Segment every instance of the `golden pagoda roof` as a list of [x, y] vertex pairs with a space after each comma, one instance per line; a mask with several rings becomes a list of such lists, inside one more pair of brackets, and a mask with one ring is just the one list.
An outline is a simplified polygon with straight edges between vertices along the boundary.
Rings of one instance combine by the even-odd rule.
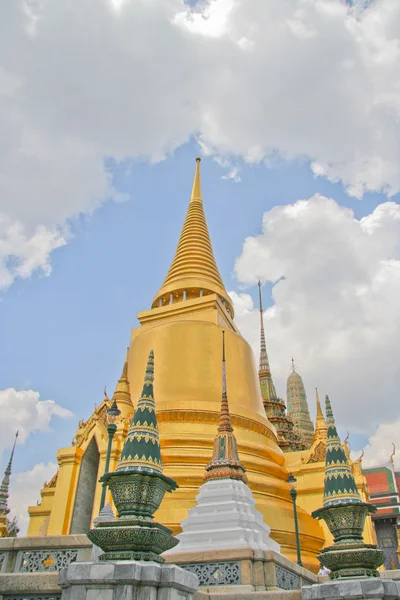
[[203, 207], [200, 176], [200, 158], [197, 158], [194, 178], [190, 202], [174, 258], [167, 275], [161, 288], [154, 297], [153, 308], [160, 305], [160, 298], [163, 305], [167, 304], [171, 293], [179, 296], [185, 289], [188, 294], [199, 293], [199, 295], [206, 295], [210, 293], [215, 293], [224, 301], [232, 317], [234, 313], [231, 299], [227, 293], [219, 272], [214, 256]]

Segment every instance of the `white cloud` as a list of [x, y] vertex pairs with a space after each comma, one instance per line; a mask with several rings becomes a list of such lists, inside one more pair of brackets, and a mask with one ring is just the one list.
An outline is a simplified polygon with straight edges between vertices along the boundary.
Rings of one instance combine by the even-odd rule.
[[[3, 0], [0, 12], [0, 197], [2, 253], [0, 257], [2, 288], [8, 286], [17, 275], [27, 277], [38, 268], [48, 274], [50, 252], [66, 240], [65, 222], [81, 213], [89, 213], [108, 198], [116, 196], [112, 179], [104, 165], [107, 158], [142, 157], [157, 161], [193, 136], [214, 153], [234, 161], [239, 156], [248, 161], [270, 161], [274, 155], [311, 160], [314, 174], [345, 182], [352, 194], [361, 195], [367, 190], [384, 190], [390, 194], [400, 191], [398, 160], [400, 149], [400, 59], [400, 3], [396, 0], [357, 1], [350, 6], [340, 0], [205, 0], [192, 9], [181, 0], [57, 0]], [[11, 224], [19, 227], [34, 258], [30, 262], [22, 249], [11, 261], [7, 258], [14, 251], [6, 233]], [[26, 265], [20, 272], [8, 266], [16, 261]], [[41, 231], [40, 252], [32, 242]]]
[[39, 270], [46, 276], [51, 273], [50, 253], [57, 248], [62, 246], [66, 243], [65, 239], [57, 229], [52, 230], [40, 225], [28, 236], [21, 222], [11, 220], [8, 216], [0, 214], [0, 290], [5, 289], [10, 286], [16, 277], [23, 278], [29, 278], [34, 271]]
[[[380, 424], [375, 431], [370, 437], [364, 449], [363, 462], [363, 467], [369, 467], [379, 465], [383, 465], [389, 463], [391, 454], [395, 450], [394, 460], [395, 468], [400, 470], [400, 433], [400, 420], [397, 420]], [[358, 451], [358, 456], [361, 454]], [[392, 447], [394, 443], [395, 448]]]
[[11, 510], [10, 517], [16, 516], [20, 531], [18, 535], [22, 536], [26, 535], [29, 523], [28, 506], [35, 505], [40, 498], [40, 490], [43, 486], [45, 482], [49, 482], [52, 477], [56, 472], [59, 466], [56, 463], [50, 462], [46, 464], [42, 463], [37, 464], [31, 469], [25, 472], [13, 473], [11, 477], [10, 488], [10, 497], [8, 503]]
[[19, 431], [18, 443], [24, 443], [31, 433], [37, 431], [44, 432], [49, 431], [50, 422], [53, 417], [66, 418], [72, 416], [73, 413], [57, 404], [52, 400], [40, 400], [40, 396], [38, 392], [31, 390], [18, 391], [13, 388], [9, 388], [4, 390], [0, 390], [0, 413], [2, 416], [0, 422], [0, 457], [5, 448], [10, 448], [14, 440], [16, 430]]
[[[334, 200], [317, 195], [290, 205], [276, 207], [264, 214], [262, 234], [245, 239], [242, 253], [236, 263], [236, 274], [240, 283], [246, 285], [255, 284], [258, 278], [275, 283], [273, 290], [274, 305], [266, 311], [266, 335], [274, 381], [283, 396], [292, 355], [307, 387], [310, 405], [314, 410], [314, 387], [318, 386], [321, 396], [329, 393], [340, 428], [372, 436], [378, 422], [400, 420], [400, 409], [397, 398], [400, 385], [400, 367], [397, 359], [400, 328], [400, 205], [390, 202], [382, 204], [371, 214], [358, 221], [350, 210], [339, 206]], [[252, 308], [252, 298], [243, 292], [239, 297], [233, 295], [234, 303], [238, 305], [237, 320], [239, 327], [258, 353], [259, 341], [259, 327], [256, 309]]]

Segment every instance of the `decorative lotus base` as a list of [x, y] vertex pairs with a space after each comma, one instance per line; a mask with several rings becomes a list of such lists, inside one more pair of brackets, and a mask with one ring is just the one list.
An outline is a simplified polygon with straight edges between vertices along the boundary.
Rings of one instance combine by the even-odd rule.
[[159, 555], [172, 548], [178, 544], [178, 540], [172, 536], [171, 530], [157, 522], [140, 519], [120, 519], [118, 520], [98, 523], [96, 528], [90, 530], [87, 535], [92, 542], [103, 550], [104, 554], [99, 557], [99, 560], [131, 560], [152, 561], [163, 563], [164, 559]]
[[334, 580], [337, 579], [349, 579], [373, 577], [379, 577], [379, 573], [377, 569], [384, 561], [383, 551], [379, 549], [374, 545], [366, 544], [362, 542], [354, 543], [336, 543], [329, 547], [325, 548], [317, 558], [325, 566], [331, 570], [330, 578]]
[[321, 554], [317, 557], [323, 565], [331, 570], [330, 579], [349, 579], [375, 577], [380, 577], [377, 568], [384, 563], [384, 553], [374, 545], [363, 543], [363, 532], [366, 518], [368, 514], [376, 511], [376, 507], [368, 503], [356, 503], [348, 502], [330, 506], [326, 506], [313, 512], [312, 516], [325, 521], [334, 538], [334, 544], [322, 550]]

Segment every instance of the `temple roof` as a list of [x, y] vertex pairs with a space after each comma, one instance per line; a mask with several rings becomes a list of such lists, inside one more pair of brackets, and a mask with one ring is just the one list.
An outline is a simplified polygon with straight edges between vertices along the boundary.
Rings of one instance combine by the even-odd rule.
[[189, 294], [200, 294], [216, 293], [226, 304], [232, 318], [234, 313], [231, 299], [227, 293], [219, 272], [214, 256], [203, 207], [200, 177], [200, 158], [196, 158], [196, 167], [189, 206], [175, 255], [172, 263], [162, 286], [153, 299], [153, 308], [169, 303], [170, 294], [180, 296], [184, 290]]
[[372, 517], [376, 519], [393, 516], [398, 516], [400, 513], [400, 500], [398, 484], [399, 474], [395, 472], [391, 460], [386, 465], [382, 465], [368, 468], [363, 468], [363, 473], [367, 481], [370, 494], [370, 503], [377, 506], [377, 513]]

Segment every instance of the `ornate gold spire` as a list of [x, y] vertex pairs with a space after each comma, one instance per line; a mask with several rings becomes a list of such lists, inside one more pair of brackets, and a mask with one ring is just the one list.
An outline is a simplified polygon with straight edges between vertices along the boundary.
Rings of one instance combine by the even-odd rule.
[[308, 463], [323, 462], [325, 459], [327, 439], [327, 425], [322, 411], [318, 392], [318, 388], [316, 388], [316, 416], [315, 429], [310, 450], [307, 457], [303, 462]]
[[277, 398], [276, 392], [272, 378], [267, 351], [264, 328], [262, 299], [261, 288], [261, 281], [258, 281], [259, 293], [260, 328], [260, 351], [259, 374], [260, 385], [264, 403], [265, 402], [269, 402]]
[[126, 416], [131, 413], [134, 407], [131, 399], [130, 388], [128, 377], [128, 355], [129, 349], [127, 349], [126, 357], [123, 368], [121, 376], [118, 381], [113, 395], [112, 400], [117, 402], [118, 408], [121, 410], [122, 416]]
[[206, 467], [206, 472], [204, 476], [205, 481], [216, 479], [233, 479], [240, 480], [247, 483], [247, 477], [245, 473], [245, 469], [239, 458], [236, 439], [233, 433], [233, 428], [231, 422], [228, 402], [226, 380], [225, 342], [224, 331], [222, 333], [222, 393], [220, 419], [217, 436], [214, 439], [214, 444], [212, 460]]
[[197, 158], [195, 174], [189, 206], [174, 258], [163, 285], [154, 298], [152, 308], [191, 299], [212, 293], [216, 293], [222, 300], [231, 316], [234, 314], [231, 300], [225, 289], [214, 257], [206, 220], [203, 208], [200, 178], [200, 158]]
[[316, 406], [317, 410], [316, 414], [315, 433], [314, 431], [313, 444], [316, 439], [326, 441], [327, 435], [327, 425], [322, 411], [320, 402], [319, 398], [318, 389], [316, 386]]

